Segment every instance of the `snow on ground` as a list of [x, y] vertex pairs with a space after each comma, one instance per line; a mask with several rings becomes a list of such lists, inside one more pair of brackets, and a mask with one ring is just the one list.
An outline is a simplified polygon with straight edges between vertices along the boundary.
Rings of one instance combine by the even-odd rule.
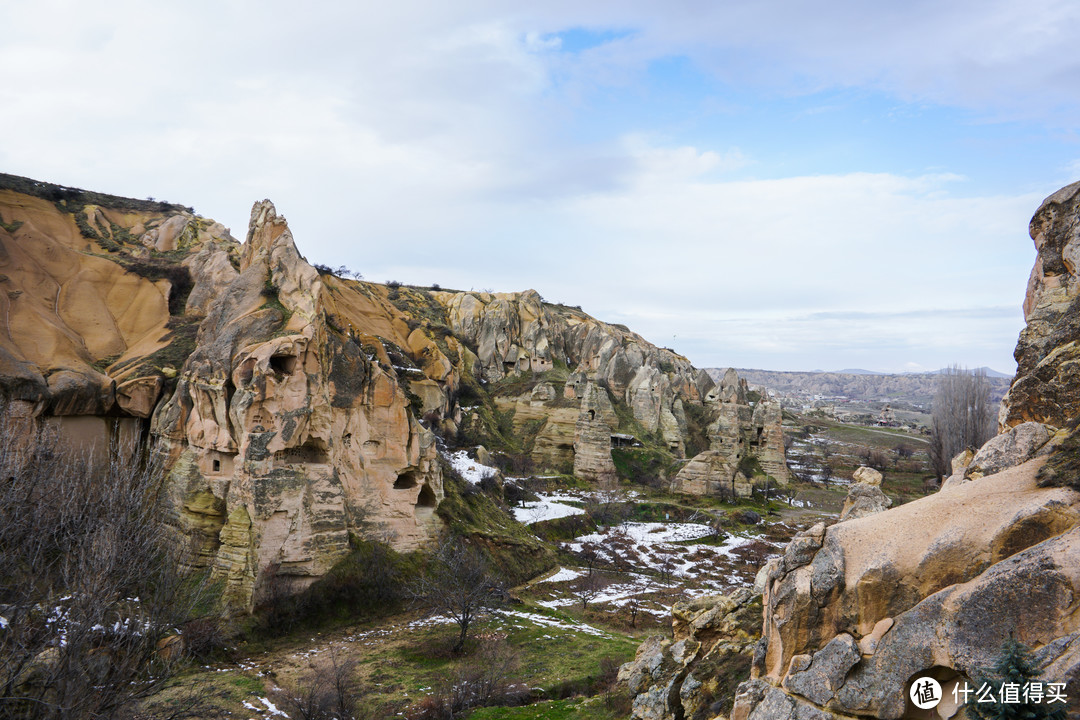
[[556, 573], [539, 581], [540, 582], [563, 582], [576, 579], [585, 573], [581, 571], [560, 567]]
[[602, 637], [611, 638], [609, 634], [588, 624], [566, 622], [538, 614], [521, 611], [504, 609], [497, 611], [497, 614], [530, 622], [536, 625], [561, 629]]
[[282, 717], [289, 718], [287, 714], [280, 710], [267, 698], [258, 697], [258, 699], [266, 706], [266, 710], [272, 715], [277, 715]]
[[484, 478], [493, 476], [497, 472], [496, 468], [483, 465], [468, 457], [467, 450], [460, 450], [448, 455], [444, 453], [444, 457], [461, 476], [465, 480], [471, 484], [479, 484]]
[[708, 525], [696, 523], [626, 522], [615, 528], [605, 528], [605, 533], [596, 533], [576, 538], [576, 542], [580, 543], [589, 542], [603, 542], [609, 534], [622, 534], [635, 543], [646, 543], [650, 544], [692, 540], [712, 535], [716, 532]]
[[573, 515], [584, 514], [584, 509], [558, 501], [573, 500], [578, 499], [570, 496], [555, 494], [539, 494], [537, 501], [524, 503], [521, 507], [513, 507], [514, 519], [526, 525]]
[[681, 541], [690, 541], [714, 535], [714, 531], [708, 526], [696, 523], [650, 523], [629, 522], [581, 537], [564, 546], [577, 554], [590, 549], [602, 560], [618, 565], [647, 568], [659, 573], [662, 578], [676, 577], [684, 579], [693, 578], [698, 585], [716, 590], [723, 590], [735, 585], [745, 585], [748, 581], [732, 571], [732, 563], [739, 561], [734, 552], [739, 547], [763, 540], [758, 536], [729, 535], [721, 544], [675, 544]]

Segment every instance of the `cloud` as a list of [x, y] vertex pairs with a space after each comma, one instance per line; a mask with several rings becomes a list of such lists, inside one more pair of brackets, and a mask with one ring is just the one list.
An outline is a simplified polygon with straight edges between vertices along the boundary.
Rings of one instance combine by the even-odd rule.
[[[228, 224], [242, 238], [252, 200], [273, 198], [311, 260], [356, 268], [372, 279], [509, 290], [531, 288], [628, 325], [707, 364], [766, 364], [770, 353], [791, 366], [829, 366], [838, 352], [877, 353], [877, 367], [960, 362], [1006, 368], [975, 353], [1007, 353], [1015, 342], [1016, 318], [957, 316], [949, 308], [1018, 307], [1033, 253], [1024, 228], [1047, 187], [990, 192], [963, 166], [929, 170], [866, 157], [858, 171], [784, 172], [784, 160], [807, 150], [799, 138], [767, 134], [752, 146], [737, 137], [745, 109], [760, 99], [809, 97], [792, 115], [812, 117], [831, 105], [813, 94], [830, 87], [885, 93], [904, 111], [906, 100], [968, 108], [978, 120], [1025, 117], [1050, 126], [1073, 127], [1080, 97], [1074, 42], [1080, 9], [1068, 2], [842, 3], [714, 2], [551, 2], [509, 6], [493, 0], [382, 3], [190, 2], [183, 5], [44, 1], [0, 6], [0, 26], [10, 29], [0, 50], [0, 83], [10, 101], [0, 120], [0, 169], [101, 191], [179, 201]], [[714, 86], [692, 100], [705, 110], [708, 141], [684, 132], [680, 110], [665, 103], [700, 89], [668, 86], [649, 73], [665, 63], [683, 63]], [[854, 307], [873, 315], [840, 317]]]

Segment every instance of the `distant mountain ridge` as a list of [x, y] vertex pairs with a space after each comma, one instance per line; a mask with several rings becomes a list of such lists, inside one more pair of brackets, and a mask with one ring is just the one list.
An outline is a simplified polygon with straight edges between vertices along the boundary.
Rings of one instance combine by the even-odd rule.
[[[924, 406], [929, 404], [935, 391], [937, 376], [941, 371], [928, 373], [888, 374], [859, 370], [848, 370], [837, 372], [792, 372], [737, 368], [739, 376], [745, 378], [749, 384], [766, 388], [774, 395], [811, 397], [815, 396], [842, 397], [857, 401], [905, 402]], [[986, 369], [993, 402], [999, 402], [1009, 387], [1012, 377]], [[715, 379], [722, 377], [724, 369], [708, 368], [707, 372]]]

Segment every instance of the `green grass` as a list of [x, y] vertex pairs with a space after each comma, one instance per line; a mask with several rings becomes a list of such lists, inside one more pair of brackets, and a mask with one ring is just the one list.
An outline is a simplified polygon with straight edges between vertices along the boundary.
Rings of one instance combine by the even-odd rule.
[[229, 678], [231, 684], [248, 694], [261, 694], [265, 693], [265, 687], [262, 680], [245, 675], [234, 675]]
[[588, 699], [575, 698], [571, 699], [550, 701], [520, 707], [493, 707], [477, 709], [467, 716], [467, 720], [621, 720], [626, 716], [608, 708], [598, 699]]
[[640, 448], [615, 448], [611, 450], [612, 459], [618, 476], [623, 479], [639, 482], [644, 482], [652, 478], [667, 478], [671, 473], [675, 458], [671, 453], [663, 449], [644, 447]]
[[443, 467], [446, 498], [438, 505], [437, 513], [446, 523], [451, 532], [470, 539], [486, 554], [492, 563], [511, 584], [517, 584], [537, 575], [554, 566], [558, 562], [553, 548], [515, 520], [509, 512], [484, 491], [459, 479], [447, 463]]

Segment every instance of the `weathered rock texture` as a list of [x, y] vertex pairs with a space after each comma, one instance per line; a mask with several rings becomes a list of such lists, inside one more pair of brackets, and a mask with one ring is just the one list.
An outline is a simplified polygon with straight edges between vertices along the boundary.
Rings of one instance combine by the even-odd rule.
[[[1071, 464], [1076, 452], [1062, 426], [1074, 427], [1080, 395], [1068, 356], [1080, 338], [1072, 302], [1075, 248], [1070, 245], [1080, 217], [1074, 200], [1079, 186], [1071, 186], [1047, 199], [1031, 224], [1039, 255], [1025, 307], [1029, 322], [1016, 349], [1020, 367], [1001, 416], [1004, 432], [975, 453], [956, 458], [953, 475], [939, 493], [886, 511], [807, 531], [791, 541], [782, 560], [771, 562], [763, 572], [765, 651], [754, 669], [755, 679], [741, 686], [732, 718], [919, 717], [907, 698], [910, 680], [922, 674], [934, 675], [944, 687], [980, 676], [995, 664], [1003, 643], [1011, 637], [1033, 648], [1045, 681], [1068, 683], [1067, 694], [1076, 699], [1080, 690], [1080, 607], [1080, 494], [1070, 487], [1040, 487], [1038, 475], [1043, 464]], [[936, 716], [946, 718], [958, 712], [952, 703], [942, 703]]]
[[438, 526], [434, 511], [444, 492], [433, 434], [422, 427], [408, 410], [409, 400], [394, 371], [365, 356], [356, 343], [329, 326], [329, 291], [316, 271], [299, 256], [287, 225], [267, 200], [255, 205], [237, 276], [225, 288], [200, 327], [197, 348], [184, 365], [175, 394], [154, 413], [154, 433], [163, 438], [172, 462], [169, 485], [179, 526], [185, 534], [201, 538], [205, 560], [229, 583], [229, 595], [237, 601], [248, 602], [268, 571], [301, 579], [320, 577], [348, 550], [348, 532], [361, 532], [372, 523], [390, 531], [398, 548], [418, 548], [434, 536]]
[[619, 668], [618, 681], [626, 684], [634, 698], [632, 718], [636, 720], [701, 720], [711, 718], [730, 709], [735, 683], [749, 670], [758, 633], [761, 606], [760, 597], [745, 587], [728, 596], [706, 596], [676, 603], [672, 608], [672, 639], [657, 635], [648, 639], [639, 647], [635, 659]]
[[1080, 344], [1080, 283], [1078, 279], [1080, 251], [1080, 183], [1073, 183], [1045, 199], [1030, 222], [1029, 231], [1038, 253], [1028, 284], [1023, 309], [1027, 325], [1021, 332], [1014, 355], [1018, 365], [1016, 377], [1001, 404], [1000, 423], [1005, 428], [1031, 420], [1060, 427], [1080, 414]]
[[[764, 395], [755, 403], [749, 402], [747, 385], [733, 369], [728, 369], [718, 384], [706, 395], [705, 404], [717, 418], [708, 427], [709, 448], [693, 457], [676, 476], [676, 488], [691, 494], [729, 494], [735, 496], [749, 496], [755, 484], [771, 483], [786, 485], [789, 479], [783, 445], [781, 407]], [[746, 460], [757, 461], [748, 464]]]
[[880, 472], [868, 467], [860, 467], [854, 473], [854, 482], [850, 488], [840, 515], [840, 521], [862, 517], [883, 511], [891, 506], [892, 502], [881, 489], [882, 476]]
[[[636, 441], [650, 440], [680, 459], [694, 443], [687, 406], [706, 419], [703, 439], [709, 450], [696, 455], [683, 471], [676, 486], [689, 493], [750, 493], [754, 484], [763, 485], [768, 474], [773, 484], [786, 484], [789, 478], [783, 447], [780, 406], [766, 398], [750, 402], [745, 382], [731, 369], [719, 385], [672, 351], [654, 346], [623, 327], [599, 322], [577, 309], [544, 303], [537, 293], [456, 293], [443, 291], [430, 293], [446, 309], [447, 325], [468, 345], [474, 348], [482, 376], [494, 390], [499, 410], [512, 413], [516, 432], [534, 438], [530, 452], [535, 462], [570, 469], [579, 476], [597, 480], [614, 476], [611, 449], [621, 441], [615, 435], [633, 435]], [[515, 390], [508, 376], [528, 369], [549, 380]], [[739, 460], [753, 454], [758, 472], [739, 473]]]
[[250, 607], [273, 574], [299, 588], [326, 572], [347, 550], [349, 533], [378, 533], [403, 550], [421, 547], [439, 531], [438, 505], [445, 495], [434, 434], [491, 447], [519, 460], [601, 481], [614, 478], [613, 445], [625, 452], [659, 452], [672, 460], [708, 445], [722, 458], [717, 478], [698, 479], [717, 488], [744, 455], [756, 447], [761, 467], [779, 480], [785, 475], [778, 413], [767, 402], [747, 403], [744, 384], [733, 374], [720, 388], [682, 356], [651, 344], [622, 326], [603, 323], [574, 308], [546, 303], [535, 293], [465, 293], [392, 286], [342, 279], [312, 266], [299, 254], [287, 224], [267, 200], [254, 205], [246, 241], [241, 245], [220, 225], [180, 206], [106, 196], [0, 174], [0, 318], [0, 387], [8, 412], [32, 422], [55, 422], [68, 438], [105, 449], [112, 435], [150, 430], [167, 465], [168, 520], [198, 549], [198, 562], [225, 580], [234, 607]]

